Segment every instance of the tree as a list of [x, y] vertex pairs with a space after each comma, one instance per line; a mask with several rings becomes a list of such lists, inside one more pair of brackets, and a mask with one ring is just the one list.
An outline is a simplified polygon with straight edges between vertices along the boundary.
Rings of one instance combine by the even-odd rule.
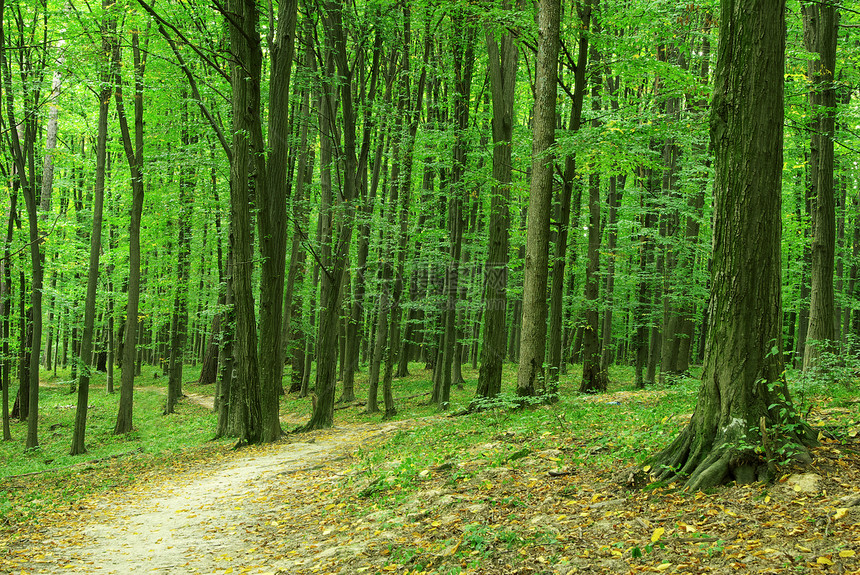
[[721, 1], [720, 36], [710, 122], [716, 169], [711, 309], [702, 385], [691, 422], [675, 441], [651, 460], [662, 477], [685, 477], [689, 489], [705, 488], [733, 478], [740, 482], [751, 482], [762, 470], [756, 446], [766, 452], [787, 443], [809, 446], [811, 439], [793, 409], [783, 372], [781, 293], [781, 189], [783, 158], [783, 83], [785, 52], [785, 0], [725, 0]]
[[96, 294], [101, 248], [102, 222], [104, 201], [107, 147], [108, 115], [111, 96], [111, 85], [115, 81], [113, 68], [117, 67], [119, 56], [119, 47], [115, 37], [116, 31], [116, 19], [107, 2], [103, 3], [104, 17], [101, 34], [102, 64], [102, 88], [96, 93], [99, 100], [99, 112], [97, 130], [96, 155], [96, 169], [94, 190], [93, 221], [90, 240], [90, 248], [84, 318], [84, 325], [78, 362], [80, 367], [74, 431], [70, 455], [78, 455], [86, 452], [85, 437], [90, 378], [90, 368], [96, 307]]
[[813, 114], [810, 161], [810, 177], [812, 206], [811, 287], [811, 300], [809, 310], [809, 320], [803, 364], [804, 370], [813, 365], [822, 351], [821, 347], [836, 339], [838, 319], [835, 312], [834, 289], [834, 269], [836, 217], [833, 173], [834, 169], [834, 144], [833, 140], [836, 112], [836, 93], [835, 78], [838, 14], [834, 4], [821, 5], [808, 3], [803, 6], [804, 35], [807, 48], [820, 57], [809, 62], [809, 76], [814, 88], [809, 96]]
[[342, 196], [344, 208], [333, 245], [330, 263], [324, 270], [320, 300], [321, 306], [319, 332], [317, 347], [317, 376], [316, 391], [317, 397], [310, 420], [303, 428], [309, 430], [330, 427], [333, 422], [337, 368], [336, 362], [339, 318], [344, 271], [348, 259], [355, 209], [357, 165], [356, 148], [356, 118], [350, 83], [351, 73], [347, 56], [345, 32], [343, 26], [343, 4], [338, 0], [333, 0], [325, 3], [325, 27], [332, 49], [341, 99], [343, 148], [343, 183]]
[[[493, 178], [494, 184], [491, 192], [487, 260], [485, 270], [485, 303], [483, 343], [477, 393], [480, 397], [494, 397], [501, 392], [502, 367], [505, 357], [507, 338], [506, 324], [510, 221], [510, 190], [512, 179], [512, 145], [514, 104], [518, 51], [511, 32], [507, 30], [497, 41], [495, 32], [488, 28], [485, 32], [489, 61], [489, 73], [492, 97]], [[510, 2], [504, 0], [502, 9], [511, 10]]]
[[521, 396], [534, 395], [538, 386], [543, 385], [545, 351], [546, 347], [547, 289], [550, 211], [552, 198], [553, 174], [554, 165], [551, 150], [555, 140], [557, 60], [559, 48], [560, 4], [558, 0], [540, 0], [538, 10], [538, 50], [535, 83], [535, 104], [533, 124], [532, 171], [529, 200], [526, 251], [524, 266], [524, 279], [517, 392]]
[[129, 258], [128, 295], [124, 336], [123, 364], [118, 412], [114, 433], [121, 434], [130, 432], [133, 428], [133, 395], [139, 318], [140, 284], [141, 279], [140, 266], [141, 258], [140, 235], [144, 196], [143, 168], [144, 164], [144, 124], [143, 83], [148, 51], [140, 49], [140, 32], [135, 28], [131, 38], [134, 66], [134, 141], [129, 128], [125, 107], [119, 57], [116, 62], [117, 69], [115, 73], [115, 101], [120, 127], [123, 146], [131, 177], [132, 199], [129, 222]]

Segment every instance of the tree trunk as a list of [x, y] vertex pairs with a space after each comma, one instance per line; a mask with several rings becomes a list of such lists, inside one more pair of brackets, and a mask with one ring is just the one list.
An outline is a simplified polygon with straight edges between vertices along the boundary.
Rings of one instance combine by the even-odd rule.
[[337, 364], [336, 360], [338, 328], [344, 268], [347, 264], [354, 222], [355, 209], [357, 165], [356, 148], [356, 118], [349, 80], [351, 76], [348, 61], [342, 18], [343, 7], [340, 0], [332, 0], [325, 3], [325, 30], [331, 44], [336, 67], [342, 104], [343, 138], [343, 183], [342, 194], [344, 209], [328, 267], [324, 270], [320, 300], [320, 326], [316, 352], [317, 362], [316, 400], [310, 421], [302, 428], [308, 430], [329, 427], [333, 424], [336, 384]]
[[[601, 227], [600, 174], [593, 171], [589, 177], [589, 213], [587, 257], [584, 294], [585, 298], [585, 325], [583, 335], [583, 369], [579, 391], [589, 393], [605, 391], [608, 385], [608, 372], [602, 366], [601, 342], [599, 331], [599, 312], [598, 308], [600, 263]], [[598, 81], [592, 81], [592, 112], [596, 114], [600, 109], [601, 83], [599, 80], [601, 76], [599, 65], [602, 58], [600, 51], [591, 47], [590, 61], [598, 66], [593, 72]], [[595, 16], [593, 23], [594, 32], [600, 33], [600, 23]], [[594, 119], [591, 126], [596, 129], [600, 124], [599, 119]], [[599, 0], [593, 0], [595, 13], [598, 9]]]
[[[182, 385], [184, 354], [186, 345], [188, 320], [188, 286], [190, 282], [191, 226], [194, 198], [195, 168], [190, 165], [180, 166], [178, 235], [176, 247], [176, 279], [170, 337], [170, 347], [168, 371], [168, 392], [164, 415], [175, 413], [175, 404], [182, 395]], [[183, 108], [182, 113], [181, 144], [188, 153], [184, 157], [191, 157], [190, 146], [196, 141], [196, 137], [190, 137], [188, 133], [187, 94], [182, 95]]]
[[651, 459], [661, 477], [685, 476], [688, 488], [694, 490], [710, 487], [731, 479], [748, 483], [767, 470], [756, 450], [769, 454], [787, 444], [809, 444], [811, 437], [793, 408], [783, 376], [781, 290], [781, 197], [783, 129], [783, 83], [785, 48], [785, 0], [723, 0], [720, 21], [720, 40], [711, 113], [711, 140], [714, 146], [716, 170], [711, 312], [703, 380], [695, 410], [689, 425], [669, 447]]
[[[511, 32], [506, 31], [497, 42], [494, 32], [488, 28], [485, 32], [489, 61], [489, 72], [492, 95], [493, 184], [488, 229], [488, 248], [485, 272], [485, 305], [482, 354], [476, 396], [490, 398], [501, 393], [501, 381], [507, 341], [507, 299], [510, 222], [510, 191], [512, 179], [512, 146], [514, 99], [518, 54], [518, 49]], [[502, 9], [511, 10], [510, 2], [505, 1]]]
[[[78, 361], [80, 368], [76, 413], [70, 455], [78, 455], [86, 452], [85, 437], [90, 377], [90, 359], [93, 337], [100, 254], [102, 247], [102, 224], [105, 188], [108, 118], [112, 83], [116, 80], [106, 71], [102, 80], [102, 88], [99, 94], [99, 112], [97, 130], [96, 155], [96, 170], [94, 188], [93, 219], [91, 231], [88, 273], [81, 351]], [[102, 64], [105, 70], [118, 69], [119, 47], [116, 38], [116, 20], [108, 4], [104, 3], [105, 16], [102, 31]]]
[[835, 248], [835, 199], [833, 182], [834, 154], [833, 138], [836, 112], [836, 87], [834, 81], [838, 19], [835, 5], [805, 4], [803, 8], [804, 36], [807, 49], [819, 56], [809, 63], [809, 78], [813, 86], [813, 91], [810, 96], [814, 117], [810, 161], [810, 170], [813, 188], [811, 294], [808, 331], [806, 337], [803, 365], [804, 370], [814, 365], [821, 352], [831, 346], [836, 338], [835, 306], [833, 281]]
[[535, 106], [533, 124], [532, 168], [529, 198], [526, 252], [524, 267], [523, 307], [517, 386], [517, 393], [521, 396], [534, 395], [543, 384], [546, 342], [547, 290], [549, 232], [554, 162], [549, 152], [555, 141], [557, 66], [559, 46], [560, 0], [540, 0], [538, 7], [538, 47], [535, 80]]
[[[576, 165], [574, 156], [568, 156], [565, 162], [564, 181], [561, 191], [561, 199], [559, 208], [558, 227], [552, 269], [552, 281], [550, 311], [550, 322], [547, 383], [551, 395], [557, 395], [562, 362], [562, 336], [564, 320], [563, 299], [565, 287], [565, 272], [567, 257], [573, 187], [573, 179], [576, 173]], [[580, 129], [584, 95], [586, 91], [586, 69], [589, 51], [588, 31], [591, 24], [592, 0], [586, 0], [577, 6], [578, 15], [581, 22], [581, 31], [578, 40], [578, 56], [574, 73], [574, 87], [572, 96], [571, 114], [569, 122], [569, 133], [575, 133]]]
[[[258, 212], [259, 246], [261, 258], [260, 299], [259, 382], [261, 402], [261, 442], [277, 441], [282, 435], [279, 416], [279, 400], [282, 389], [283, 364], [282, 332], [287, 236], [287, 189], [286, 175], [290, 140], [288, 133], [289, 90], [294, 50], [298, 0], [283, 0], [279, 2], [276, 31], [274, 21], [269, 21], [269, 43], [270, 62], [267, 142], [262, 140], [262, 131], [253, 133], [259, 138], [254, 144], [258, 182], [256, 192]], [[261, 153], [267, 143], [269, 152], [265, 159]], [[259, 179], [265, 173], [265, 186], [259, 186]]]
[[147, 52], [139, 49], [139, 31], [132, 33], [132, 42], [134, 58], [134, 122], [135, 126], [134, 143], [132, 140], [126, 116], [121, 82], [116, 82], [115, 99], [124, 149], [131, 175], [132, 197], [129, 228], [129, 258], [128, 295], [126, 311], [126, 323], [124, 335], [123, 365], [118, 413], [114, 433], [119, 434], [130, 432], [133, 428], [133, 390], [138, 333], [138, 310], [140, 294], [140, 234], [141, 220], [144, 197], [143, 174], [143, 145], [144, 139], [143, 102], [142, 97], [136, 97], [143, 94], [143, 80]]

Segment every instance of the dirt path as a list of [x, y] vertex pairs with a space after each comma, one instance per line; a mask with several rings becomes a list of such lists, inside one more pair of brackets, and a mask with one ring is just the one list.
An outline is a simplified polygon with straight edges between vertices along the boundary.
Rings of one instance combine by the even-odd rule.
[[360, 541], [346, 542], [340, 537], [336, 544], [325, 545], [330, 532], [320, 525], [319, 511], [327, 505], [325, 494], [348, 470], [351, 452], [411, 424], [400, 422], [394, 424], [350, 426], [294, 437], [276, 445], [258, 449], [249, 449], [229, 462], [218, 461], [155, 484], [149, 483], [137, 490], [113, 494], [114, 499], [97, 505], [81, 524], [47, 535], [44, 555], [28, 567], [37, 573], [149, 573], [172, 574], [205, 573], [299, 573], [348, 553], [354, 559], [364, 548]]

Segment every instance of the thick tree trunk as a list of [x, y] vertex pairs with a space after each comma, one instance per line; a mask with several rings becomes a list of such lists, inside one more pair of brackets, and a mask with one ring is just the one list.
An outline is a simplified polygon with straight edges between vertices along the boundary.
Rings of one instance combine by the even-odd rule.
[[[501, 391], [502, 372], [507, 344], [507, 299], [510, 222], [510, 190], [512, 179], [512, 144], [514, 99], [518, 52], [512, 33], [507, 32], [497, 41], [493, 32], [488, 29], [485, 37], [489, 58], [489, 72], [492, 95], [493, 182], [488, 229], [488, 249], [485, 270], [485, 303], [482, 353], [476, 396], [489, 398], [498, 395]], [[510, 4], [505, 2], [503, 7], [510, 10]]]
[[[260, 441], [271, 442], [278, 440], [282, 434], [279, 416], [279, 400], [282, 389], [283, 364], [282, 333], [287, 237], [287, 189], [286, 174], [290, 140], [288, 133], [289, 90], [294, 50], [298, 0], [282, 0], [278, 7], [277, 26], [270, 18], [269, 27], [270, 75], [269, 79], [268, 138], [264, 143], [261, 129], [255, 144], [257, 178], [265, 174], [265, 186], [257, 185], [259, 244], [261, 258], [259, 368], [262, 427]], [[265, 162], [261, 152], [267, 143], [269, 152]]]
[[711, 136], [716, 158], [715, 205], [711, 311], [703, 379], [692, 421], [679, 437], [651, 461], [661, 477], [686, 477], [689, 489], [706, 488], [731, 479], [748, 483], [767, 470], [755, 448], [769, 455], [784, 444], [809, 444], [807, 429], [794, 412], [783, 375], [781, 291], [781, 199], [783, 120], [783, 84], [785, 44], [785, 0], [723, 0], [720, 20], [720, 40], [711, 117]]

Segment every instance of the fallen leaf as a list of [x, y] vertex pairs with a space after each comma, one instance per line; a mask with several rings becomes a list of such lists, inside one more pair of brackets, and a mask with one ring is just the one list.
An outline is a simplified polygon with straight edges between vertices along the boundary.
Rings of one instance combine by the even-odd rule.
[[662, 527], [658, 527], [653, 533], [651, 537], [651, 541], [652, 543], [656, 543], [662, 536], [665, 532], [665, 529]]

